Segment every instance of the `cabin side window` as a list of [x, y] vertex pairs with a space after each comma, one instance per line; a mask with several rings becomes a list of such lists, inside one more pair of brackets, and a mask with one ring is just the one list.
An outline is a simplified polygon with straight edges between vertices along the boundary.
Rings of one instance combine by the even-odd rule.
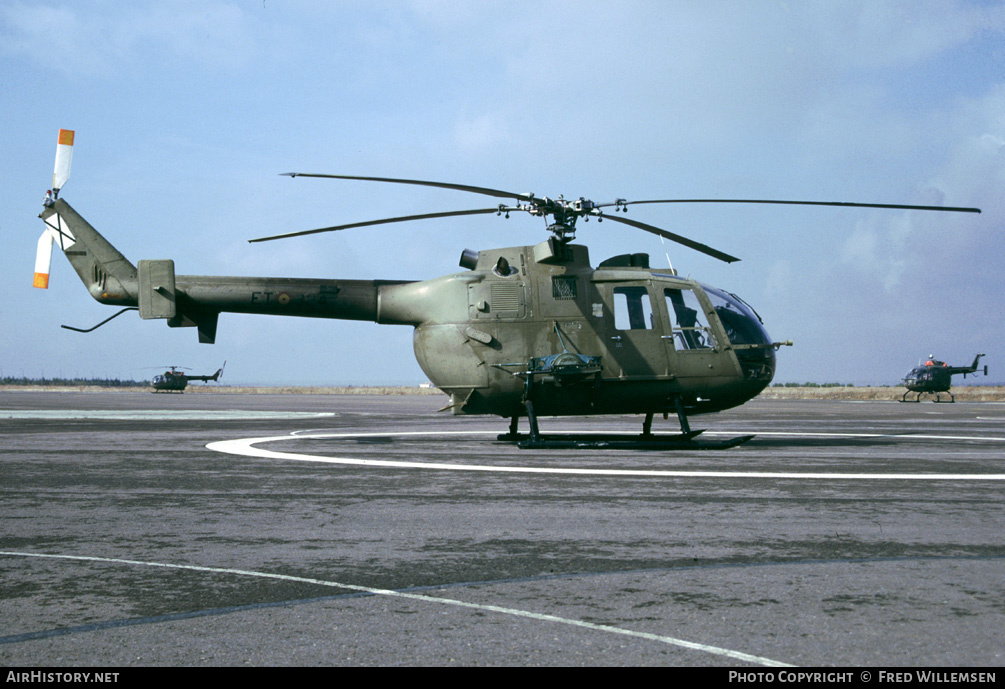
[[715, 338], [709, 327], [701, 306], [693, 291], [685, 289], [674, 289], [668, 288], [664, 290], [668, 313], [672, 322], [672, 330], [675, 346], [678, 350], [697, 350], [714, 348], [716, 344]]
[[615, 287], [614, 295], [615, 329], [620, 330], [648, 330], [654, 327], [654, 316], [647, 288], [643, 286], [628, 286], [624, 287]]

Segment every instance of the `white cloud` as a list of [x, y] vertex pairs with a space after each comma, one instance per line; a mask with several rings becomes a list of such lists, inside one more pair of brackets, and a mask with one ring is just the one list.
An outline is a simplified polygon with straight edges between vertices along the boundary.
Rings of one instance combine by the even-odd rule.
[[869, 70], [915, 64], [972, 39], [977, 33], [1001, 23], [1005, 16], [1001, 7], [966, 7], [958, 3], [941, 0], [930, 0], [926, 2], [909, 2], [813, 3], [811, 11], [801, 15], [808, 23], [807, 38], [816, 44], [816, 51], [831, 55], [846, 67]]
[[842, 254], [842, 261], [852, 267], [864, 270], [874, 270], [878, 268], [879, 264], [877, 249], [878, 240], [874, 229], [858, 223], [855, 229], [844, 243]]
[[482, 152], [493, 149], [505, 141], [508, 135], [507, 127], [501, 120], [501, 116], [494, 114], [484, 114], [479, 116], [471, 117], [461, 116], [454, 125], [454, 142], [460, 149], [469, 154]]
[[154, 59], [176, 61], [187, 65], [197, 64], [202, 69], [230, 69], [244, 64], [252, 53], [253, 44], [243, 12], [234, 4], [179, 1], [151, 4], [130, 3], [124, 4], [83, 3], [60, 7], [21, 3], [6, 5], [0, 12], [3, 23], [1, 44], [5, 53], [24, 56], [52, 70], [68, 74], [108, 79], [142, 70], [140, 66]]
[[775, 299], [790, 294], [793, 288], [793, 272], [789, 260], [781, 259], [773, 262], [768, 269], [765, 281], [765, 296], [769, 299]]

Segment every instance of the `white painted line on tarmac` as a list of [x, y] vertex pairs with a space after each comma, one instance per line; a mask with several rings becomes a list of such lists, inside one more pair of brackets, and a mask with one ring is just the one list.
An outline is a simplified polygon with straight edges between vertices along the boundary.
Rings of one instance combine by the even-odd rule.
[[973, 436], [951, 435], [940, 435], [905, 433], [858, 433], [836, 432], [782, 432], [760, 431], [746, 431], [744, 432], [708, 432], [703, 435], [749, 435], [787, 437], [876, 438], [885, 438], [901, 440], [940, 440], [963, 441], [981, 441], [1005, 443], [1005, 436]]
[[[322, 439], [352, 439], [378, 437], [449, 436], [497, 434], [497, 431], [470, 431], [448, 432], [429, 431], [425, 432], [353, 433], [303, 435], [290, 435], [239, 439], [215, 442], [205, 445], [208, 449], [223, 453], [258, 458], [373, 467], [536, 474], [588, 475], [634, 477], [660, 477], [823, 480], [902, 480], [1005, 481], [1005, 474], [953, 474], [841, 473], [707, 471], [600, 469], [532, 466], [463, 464], [333, 457], [267, 450], [255, 445], [280, 441]], [[981, 440], [1005, 442], [1005, 438], [920, 435], [903, 436], [897, 435], [846, 433], [790, 433], [770, 432], [756, 435], [804, 437], [840, 437], [869, 438]], [[708, 435], [737, 435], [723, 432]]]
[[0, 419], [65, 420], [141, 420], [145, 421], [162, 420], [254, 420], [277, 419], [303, 419], [327, 417], [334, 417], [336, 413], [232, 410], [186, 410], [0, 410]]
[[793, 667], [788, 664], [763, 657], [732, 650], [671, 637], [541, 613], [499, 606], [469, 602], [414, 593], [375, 588], [296, 576], [236, 569], [142, 561], [114, 558], [6, 551], [0, 551], [0, 556], [47, 558], [165, 568], [203, 572], [229, 574], [303, 583], [337, 588], [380, 596], [386, 596], [492, 612], [539, 621], [563, 624], [581, 628], [648, 640], [770, 667]]

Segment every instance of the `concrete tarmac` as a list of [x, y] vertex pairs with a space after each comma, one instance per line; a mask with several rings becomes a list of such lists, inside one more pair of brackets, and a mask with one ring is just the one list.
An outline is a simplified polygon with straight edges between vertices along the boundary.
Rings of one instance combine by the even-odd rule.
[[[1002, 666], [1005, 653], [1005, 405], [992, 403], [920, 404], [759, 399], [732, 411], [691, 421], [713, 439], [756, 433], [745, 445], [721, 451], [521, 450], [494, 438], [507, 427], [504, 419], [437, 414], [446, 397], [412, 396], [0, 392], [0, 664], [79, 667], [299, 665], [628, 666]], [[642, 418], [541, 419], [544, 431], [638, 433]], [[674, 417], [653, 424], [656, 433], [677, 431]]]

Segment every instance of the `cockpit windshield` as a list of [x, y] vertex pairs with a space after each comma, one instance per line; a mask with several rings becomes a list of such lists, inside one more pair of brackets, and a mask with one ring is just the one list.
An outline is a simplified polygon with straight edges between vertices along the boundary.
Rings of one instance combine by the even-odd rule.
[[736, 295], [719, 289], [701, 285], [714, 309], [736, 354], [738, 360], [748, 379], [768, 382], [772, 379], [775, 367], [775, 355], [771, 340], [760, 318], [749, 305]]
[[712, 287], [702, 286], [713, 306], [726, 332], [731, 344], [737, 345], [748, 344], [770, 344], [771, 340], [756, 312], [740, 298], [733, 294]]

